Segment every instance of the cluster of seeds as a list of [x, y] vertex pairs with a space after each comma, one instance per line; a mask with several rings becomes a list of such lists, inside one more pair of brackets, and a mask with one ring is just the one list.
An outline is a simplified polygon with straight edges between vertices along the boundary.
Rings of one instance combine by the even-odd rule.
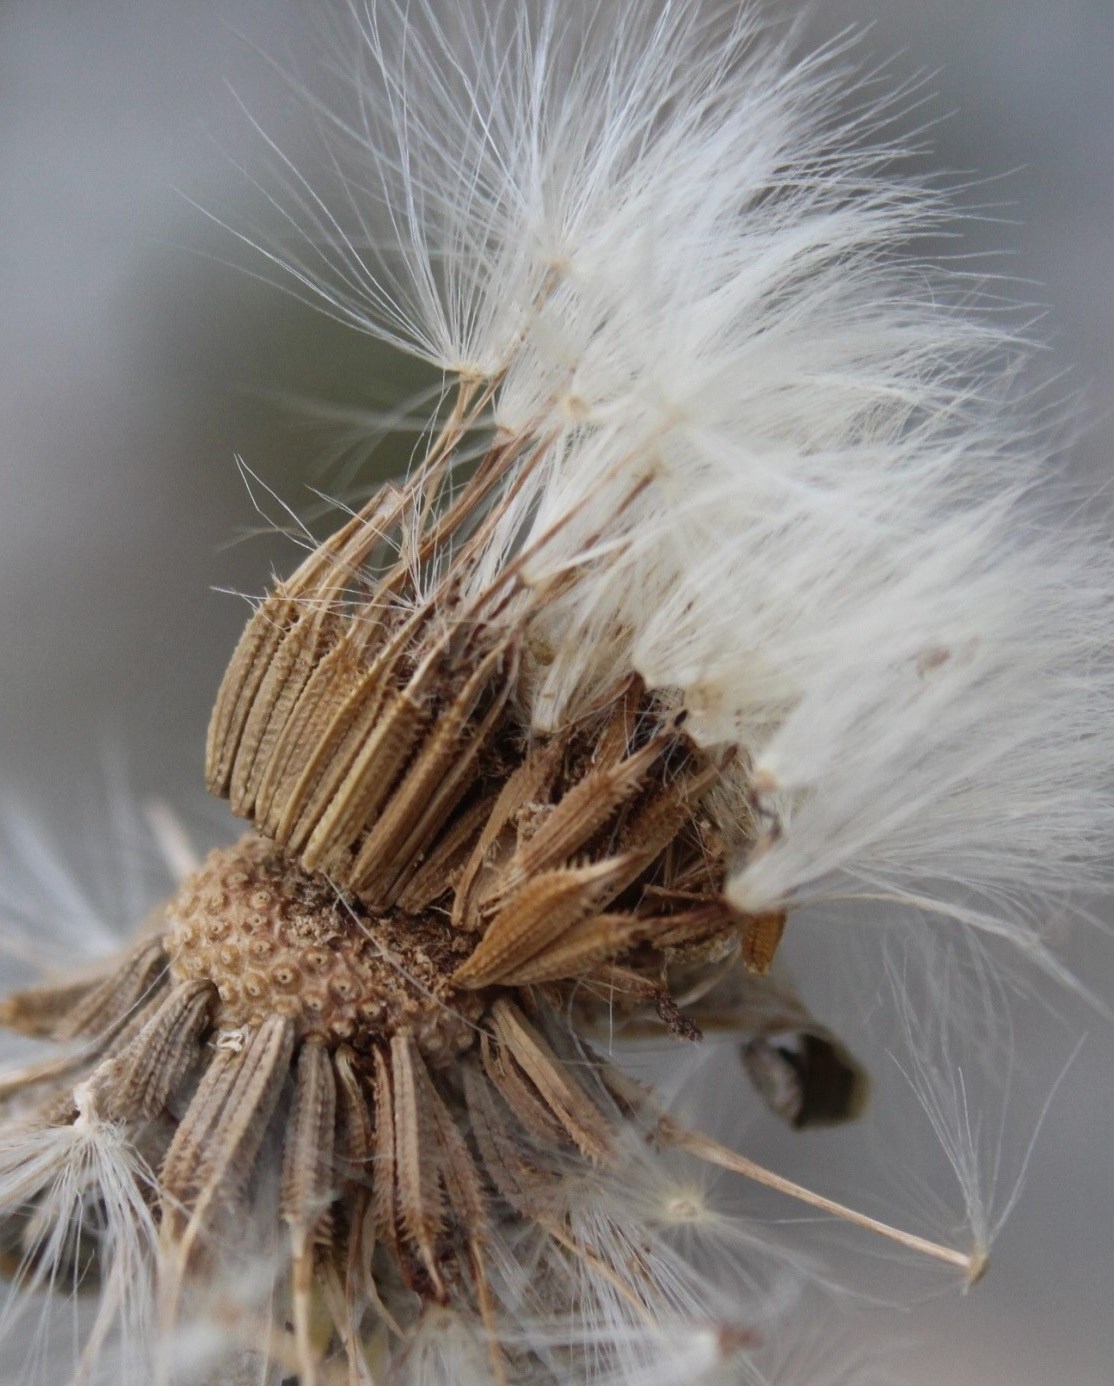
[[[513, 497], [514, 447], [500, 443], [460, 485], [451, 460], [470, 417], [465, 386], [460, 409], [408, 484], [387, 486], [266, 596], [248, 622], [217, 696], [207, 743], [206, 780], [253, 828], [236, 846], [215, 851], [163, 907], [142, 942], [103, 976], [9, 998], [0, 1021], [27, 1034], [84, 1043], [76, 1053], [17, 1073], [0, 1095], [33, 1100], [37, 1130], [81, 1132], [99, 1122], [125, 1134], [158, 1226], [153, 1271], [161, 1324], [182, 1324], [237, 1257], [227, 1229], [255, 1225], [246, 1212], [274, 1175], [287, 1271], [275, 1279], [278, 1308], [237, 1330], [305, 1386], [336, 1373], [362, 1385], [383, 1336], [405, 1345], [429, 1306], [452, 1306], [482, 1325], [496, 1382], [534, 1370], [501, 1329], [500, 1316], [523, 1291], [493, 1272], [493, 1249], [533, 1235], [540, 1304], [560, 1321], [580, 1312], [586, 1273], [648, 1323], [671, 1302], [673, 1270], [658, 1271], [633, 1250], [614, 1265], [580, 1232], [567, 1194], [584, 1174], [622, 1181], [632, 1142], [679, 1148], [865, 1225], [977, 1275], [983, 1261], [895, 1231], [807, 1191], [665, 1117], [642, 1089], [592, 1052], [587, 1039], [601, 1022], [697, 1040], [706, 1022], [743, 1034], [742, 1060], [761, 1096], [794, 1126], [847, 1119], [861, 1108], [866, 1086], [854, 1060], [777, 982], [764, 982], [785, 925], [785, 912], [745, 914], [727, 900], [724, 881], [738, 855], [761, 856], [779, 827], [751, 797], [737, 748], [700, 745], [686, 734], [684, 699], [623, 670], [558, 727], [538, 732], [523, 713], [548, 654], [541, 612], [576, 585], [566, 572], [527, 583], [517, 560], [486, 574], [483, 547]], [[33, 1188], [8, 1231], [28, 1265], [39, 1220]], [[87, 1272], [101, 1261], [95, 1237], [82, 1262]], [[619, 1247], [627, 1235], [616, 1222], [605, 1239]]]
[[[21, 1093], [46, 1085], [40, 1119], [53, 1126], [96, 1118], [122, 1124], [152, 1170], [159, 1230], [157, 1293], [167, 1323], [187, 1316], [274, 1152], [281, 1170], [278, 1218], [287, 1231], [290, 1311], [269, 1331], [271, 1356], [311, 1384], [336, 1359], [360, 1382], [374, 1325], [397, 1323], [397, 1296], [463, 1307], [487, 1325], [496, 1379], [512, 1373], [514, 1353], [501, 1346], [488, 1256], [498, 1228], [533, 1227], [543, 1240], [547, 1304], [574, 1309], [579, 1271], [598, 1255], [573, 1235], [557, 1191], [571, 1168], [619, 1168], [622, 1128], [641, 1112], [648, 1138], [685, 1142], [646, 1108], [644, 1094], [570, 1036], [558, 1017], [645, 1016], [679, 1036], [698, 1037], [697, 1013], [678, 1004], [678, 987], [699, 998], [744, 964], [761, 973], [770, 963], [785, 917], [740, 915], [722, 897], [730, 844], [705, 804], [732, 764], [690, 743], [678, 707], [628, 674], [573, 723], [549, 735], [532, 734], [519, 717], [521, 681], [540, 657], [530, 621], [547, 595], [502, 576], [467, 596], [490, 493], [511, 461], [497, 449], [455, 495], [439, 495], [447, 473], [435, 456], [405, 488], [388, 487], [264, 599], [248, 624], [218, 697], [209, 734], [207, 780], [255, 829], [235, 846], [214, 852], [161, 909], [155, 930], [103, 977], [10, 998], [1, 1018], [23, 1032], [86, 1042], [79, 1056], [20, 1075]], [[761, 1035], [808, 1021], [779, 1006], [753, 1026], [748, 1064], [766, 1096], [788, 1114], [847, 1115], [858, 1080], [853, 1063], [816, 1032], [842, 1083], [831, 1111], [808, 1095], [808, 1077]], [[645, 1266], [618, 1275], [624, 1296], [650, 1314], [662, 1292]], [[415, 558], [401, 537], [415, 513], [431, 517]]]

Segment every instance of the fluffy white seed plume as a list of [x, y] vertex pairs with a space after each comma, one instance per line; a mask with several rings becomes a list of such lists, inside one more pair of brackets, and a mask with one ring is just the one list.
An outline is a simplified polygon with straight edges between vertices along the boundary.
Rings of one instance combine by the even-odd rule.
[[529, 713], [535, 728], [559, 726], [627, 667], [682, 700], [690, 733], [704, 744], [738, 747], [738, 798], [724, 818], [758, 817], [759, 845], [737, 859], [728, 884], [733, 903], [749, 912], [833, 895], [902, 900], [1037, 944], [1045, 895], [1090, 883], [1111, 823], [1111, 560], [1106, 540], [1058, 517], [1050, 460], [1016, 423], [1018, 355], [1006, 332], [966, 308], [975, 285], [916, 262], [907, 246], [949, 213], [939, 195], [892, 175], [893, 148], [861, 145], [884, 121], [875, 109], [839, 114], [848, 76], [835, 52], [788, 66], [786, 48], [760, 35], [752, 11], [665, 3], [649, 7], [396, 5], [352, 5], [336, 106], [316, 109], [331, 178], [281, 162], [281, 206], [299, 240], [274, 255], [330, 311], [438, 365], [489, 400], [496, 429], [520, 451], [518, 487], [474, 572], [477, 590], [513, 561], [530, 584], [567, 570], [569, 589], [537, 619]]
[[[121, 1380], [149, 1373], [153, 1304], [152, 1269], [157, 1227], [151, 1204], [156, 1180], [122, 1128], [98, 1113], [95, 1095], [87, 1088], [74, 1091], [79, 1114], [70, 1125], [43, 1121], [7, 1127], [0, 1142], [0, 1215], [7, 1238], [18, 1227], [18, 1250], [9, 1249], [10, 1269], [20, 1293], [9, 1296], [0, 1317], [0, 1343], [5, 1354], [23, 1351], [25, 1382], [71, 1381], [76, 1385], [105, 1380], [103, 1355], [114, 1352]], [[55, 1295], [75, 1297], [68, 1314], [59, 1313]]]

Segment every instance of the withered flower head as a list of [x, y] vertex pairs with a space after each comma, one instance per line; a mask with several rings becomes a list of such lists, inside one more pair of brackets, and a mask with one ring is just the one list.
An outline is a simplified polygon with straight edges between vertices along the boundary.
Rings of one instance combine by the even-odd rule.
[[[604, 1050], [603, 1037], [652, 1033], [691, 1045], [708, 1025], [730, 1030], [759, 1096], [796, 1127], [856, 1116], [867, 1094], [859, 1064], [769, 971], [792, 912], [834, 897], [881, 901], [1038, 946], [1036, 901], [1090, 870], [1109, 817], [1106, 652], [1110, 560], [1081, 532], [1070, 546], [1027, 507], [1042, 461], [1017, 443], [993, 397], [1002, 344], [884, 252], [940, 210], [929, 195], [897, 185], [830, 120], [836, 74], [809, 62], [787, 75], [744, 18], [724, 32], [669, 4], [640, 19], [594, 13], [582, 33], [556, 4], [446, 17], [388, 3], [357, 12], [351, 90], [361, 118], [323, 115], [335, 200], [287, 167], [289, 204], [307, 247], [284, 266], [333, 310], [439, 364], [451, 381], [439, 427], [408, 479], [383, 488], [258, 603], [228, 667], [210, 723], [205, 778], [251, 830], [204, 861], [151, 917], [128, 955], [92, 976], [10, 997], [0, 1015], [7, 1026], [68, 1048], [5, 1079], [0, 1188], [6, 1256], [25, 1285], [98, 1284], [74, 1373], [235, 1382], [675, 1382], [730, 1365], [743, 1381], [808, 1275], [750, 1226], [718, 1209], [695, 1169], [730, 1170], [860, 1223], [977, 1278], [990, 1234], [969, 1193], [972, 1245], [953, 1249], [887, 1227], [793, 1184], [682, 1122]], [[398, 239], [377, 263], [367, 226], [381, 202]]]

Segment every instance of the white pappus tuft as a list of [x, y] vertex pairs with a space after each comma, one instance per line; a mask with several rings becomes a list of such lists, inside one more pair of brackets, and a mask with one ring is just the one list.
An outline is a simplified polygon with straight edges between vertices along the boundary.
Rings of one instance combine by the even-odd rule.
[[[98, 1114], [94, 1093], [80, 1087], [74, 1090], [77, 1118], [67, 1125], [47, 1117], [7, 1127], [0, 1141], [0, 1214], [7, 1242], [18, 1228], [16, 1247], [6, 1247], [7, 1271], [20, 1287], [20, 1294], [9, 1296], [0, 1319], [0, 1338], [7, 1343], [20, 1320], [37, 1319], [31, 1328], [20, 1326], [25, 1380], [73, 1380], [74, 1384], [106, 1380], [100, 1358], [108, 1350], [116, 1351], [120, 1379], [138, 1378], [149, 1370], [154, 1320], [153, 1256], [158, 1234], [151, 1203], [155, 1177], [122, 1128]], [[55, 1295], [74, 1297], [69, 1325], [56, 1311]]]
[[890, 112], [864, 87], [861, 109], [845, 113], [850, 75], [839, 50], [792, 61], [789, 43], [769, 40], [748, 6], [439, 5], [351, 4], [328, 105], [313, 107], [326, 155], [304, 171], [279, 158], [277, 206], [295, 237], [261, 236], [276, 261], [330, 312], [435, 364], [488, 402], [498, 436], [515, 441], [519, 479], [474, 571], [478, 588], [513, 560], [528, 584], [576, 574], [535, 623], [545, 654], [531, 688], [529, 717], [542, 730], [578, 714], [625, 667], [681, 697], [691, 736], [739, 750], [739, 814], [754, 813], [764, 830], [732, 867], [729, 898], [748, 911], [837, 896], [907, 901], [1037, 945], [1047, 896], [1091, 885], [1111, 827], [1111, 553], [1103, 534], [1065, 519], [1054, 465], [1026, 427], [1015, 381], [1025, 352], [1011, 332], [977, 309], [978, 283], [921, 263], [909, 247], [952, 214], [944, 196], [892, 173], [901, 149], [879, 139]]

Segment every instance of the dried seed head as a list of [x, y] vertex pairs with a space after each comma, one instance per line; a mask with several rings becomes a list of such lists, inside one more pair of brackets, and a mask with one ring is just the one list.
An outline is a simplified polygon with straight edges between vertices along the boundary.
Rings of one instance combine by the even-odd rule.
[[213, 1021], [219, 1029], [256, 1028], [270, 1015], [291, 1019], [298, 1040], [317, 1035], [333, 1049], [343, 1042], [362, 1053], [402, 1032], [410, 1034], [429, 1063], [442, 1064], [472, 1045], [485, 1002], [483, 994], [458, 992], [450, 978], [469, 952], [469, 939], [452, 933], [442, 916], [375, 913], [342, 896], [322, 877], [307, 873], [272, 843], [251, 834], [233, 847], [213, 852], [200, 871], [186, 881], [166, 907], [166, 945], [174, 981], [211, 981], [219, 994]]
[[[105, 978], [13, 999], [0, 1016], [39, 1035], [91, 1035], [94, 1048], [63, 1072], [27, 1071], [24, 1087], [60, 1080], [40, 1119], [47, 1131], [95, 1115], [122, 1124], [150, 1164], [159, 1206], [157, 1289], [164, 1323], [182, 1323], [211, 1273], [231, 1265], [222, 1229], [241, 1225], [266, 1167], [282, 1186], [267, 1223], [288, 1242], [288, 1330], [271, 1329], [267, 1353], [312, 1386], [325, 1359], [345, 1353], [353, 1370], [370, 1322], [393, 1334], [417, 1303], [462, 1309], [486, 1326], [495, 1380], [509, 1379], [519, 1349], [501, 1344], [496, 1309], [517, 1311], [519, 1288], [495, 1272], [525, 1229], [538, 1239], [537, 1292], [546, 1312], [567, 1319], [593, 1298], [641, 1324], [671, 1310], [677, 1266], [630, 1263], [623, 1221], [602, 1202], [589, 1235], [566, 1202], [579, 1185], [590, 1202], [597, 1178], [617, 1188], [642, 1162], [658, 1116], [622, 1077], [594, 1058], [558, 1017], [641, 1012], [680, 1036], [700, 1036], [672, 993], [705, 990], [727, 969], [764, 971], [780, 938], [782, 915], [740, 915], [722, 897], [729, 846], [708, 805], [734, 762], [691, 743], [671, 699], [626, 670], [581, 716], [540, 737], [522, 725], [522, 677], [539, 595], [496, 577], [465, 618], [459, 591], [470, 582], [471, 529], [501, 464], [495, 454], [448, 499], [434, 459], [402, 488], [388, 488], [262, 602], [233, 657], [212, 718], [208, 779], [254, 827], [236, 846], [215, 851], [162, 908], [156, 929]], [[450, 555], [431, 596], [412, 554], [377, 569], [368, 560], [391, 509], [421, 512]]]
[[[147, 937], [111, 970], [0, 1005], [0, 1023], [85, 1047], [3, 1079], [0, 1094], [39, 1102], [31, 1126], [0, 1134], [0, 1258], [14, 1235], [31, 1284], [58, 1278], [87, 1203], [105, 1206], [104, 1233], [80, 1260], [110, 1268], [90, 1360], [133, 1275], [121, 1241], [153, 1264], [162, 1328], [179, 1324], [213, 1267], [221, 1289], [236, 1278], [237, 1237], [255, 1228], [268, 1271], [236, 1330], [243, 1344], [301, 1382], [457, 1380], [479, 1344], [497, 1381], [691, 1379], [660, 1353], [672, 1320], [716, 1363], [753, 1342], [750, 1249], [730, 1258], [745, 1295], [721, 1295], [661, 1230], [716, 1225], [705, 1200], [661, 1175], [670, 1148], [858, 1222], [976, 1276], [985, 1259], [892, 1232], [684, 1127], [584, 1041], [594, 1021], [698, 1039], [701, 1025], [743, 1037], [743, 1060], [765, 1101], [798, 1127], [855, 1115], [866, 1093], [855, 1061], [769, 977], [789, 909], [848, 888], [1028, 939], [1026, 920], [1000, 919], [1002, 900], [1074, 880], [1110, 823], [1106, 549], [1036, 533], [1020, 502], [1039, 475], [969, 372], [984, 334], [893, 262], [895, 239], [939, 208], [858, 157], [858, 117], [831, 142], [816, 117], [836, 95], [820, 63], [790, 79], [752, 42], [746, 5], [720, 39], [699, 5], [666, 4], [647, 26], [606, 5], [581, 35], [558, 0], [527, 6], [352, 5], [358, 117], [324, 120], [339, 147], [354, 139], [353, 224], [281, 157], [313, 254], [282, 251], [300, 290], [456, 375], [458, 390], [442, 431], [406, 481], [386, 486], [262, 599], [232, 657], [210, 721], [205, 779], [253, 829], [184, 882]], [[367, 196], [400, 234], [378, 274]], [[936, 1126], [972, 1128], [954, 1087], [928, 1113]]]

